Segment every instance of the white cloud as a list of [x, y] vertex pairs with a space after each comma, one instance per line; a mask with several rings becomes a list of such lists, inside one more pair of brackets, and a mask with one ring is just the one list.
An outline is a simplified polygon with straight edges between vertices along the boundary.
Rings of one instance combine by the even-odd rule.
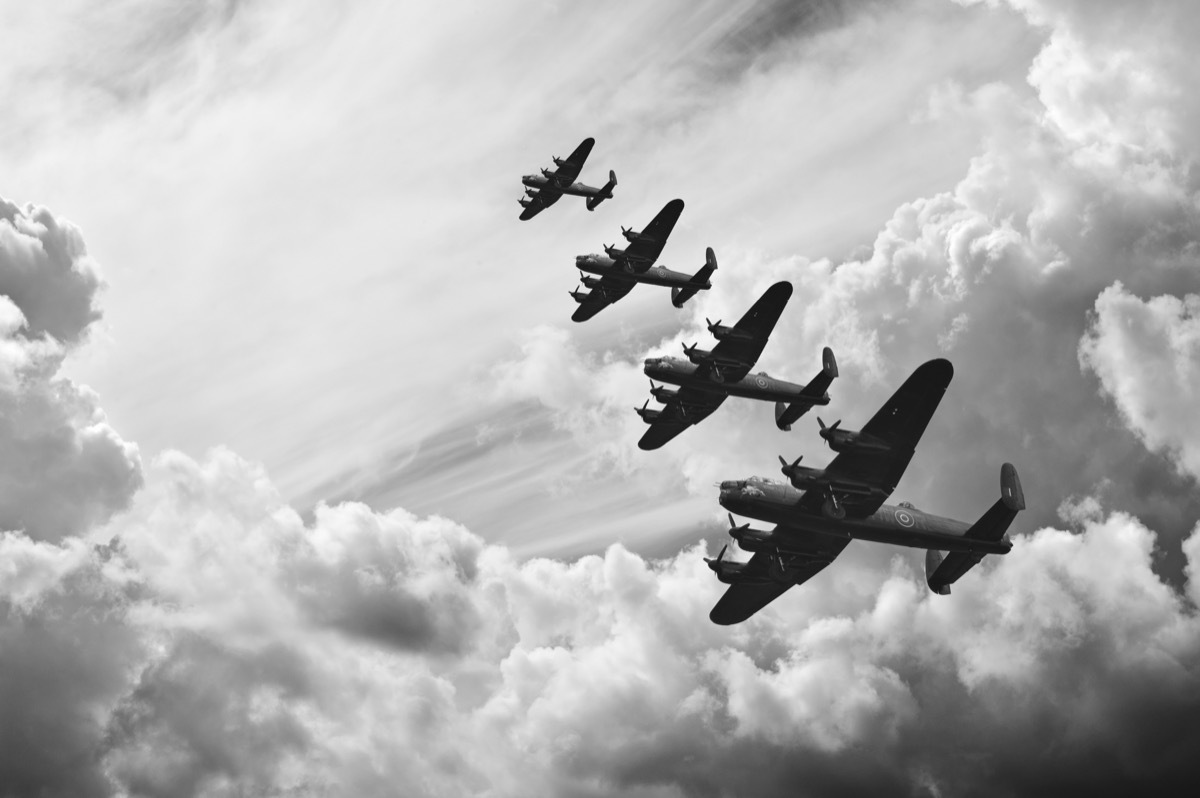
[[[6, 453], [0, 523], [26, 530], [0, 534], [0, 782], [23, 794], [614, 794], [621, 795], [853, 793], [1026, 794], [1064, 783], [1091, 792], [1162, 789], [1193, 775], [1200, 714], [1200, 526], [1156, 533], [1138, 514], [1140, 441], [1110, 425], [1089, 368], [1148, 446], [1171, 449], [1162, 421], [1195, 396], [1192, 293], [1197, 225], [1185, 107], [1163, 108], [1181, 85], [1136, 35], [1121, 53], [1071, 5], [1018, 4], [1053, 31], [1031, 77], [1037, 98], [997, 85], [942, 95], [936, 115], [961, 114], [988, 131], [988, 142], [954, 190], [901, 204], [864, 254], [841, 263], [722, 246], [721, 289], [689, 309], [687, 329], [654, 349], [696, 339], [702, 315], [736, 317], [771, 281], [790, 278], [798, 290], [762, 365], [796, 380], [815, 372], [821, 344], [834, 344], [843, 366], [832, 410], [854, 426], [912, 366], [952, 343], [958, 373], [904, 489], [976, 512], [995, 498], [994, 469], [1002, 458], [1019, 462], [1032, 506], [1019, 523], [1060, 512], [1072, 530], [1035, 524], [1007, 556], [989, 558], [944, 597], [930, 595], [906, 554], [855, 543], [835, 566], [736, 628], [714, 627], [706, 615], [722, 589], [702, 563], [703, 544], [654, 561], [618, 545], [571, 562], [520, 558], [449, 519], [350, 503], [319, 505], [306, 523], [262, 468], [222, 448], [201, 459], [166, 451], [148, 466], [144, 488], [135, 451], [107, 426], [94, 394], [58, 376], [63, 356], [93, 328], [98, 281], [72, 229], [45, 213], [12, 209], [0, 273], [13, 289], [0, 298], [0, 441]], [[635, 490], [708, 490], [706, 482], [815, 443], [815, 436], [776, 432], [769, 407], [734, 401], [652, 458], [632, 449], [639, 427], [628, 394], [643, 391], [636, 335], [614, 350], [542, 325], [517, 343], [522, 356], [487, 369], [488, 389], [507, 402], [541, 401], [600, 463], [570, 461], [582, 490], [596, 473], [633, 475], [616, 494], [628, 504]], [[1154, 569], [1161, 553], [1182, 561], [1184, 599]], [[404, 342], [417, 345], [431, 332], [415, 325]], [[559, 535], [588, 519], [564, 515]], [[632, 115], [659, 113], [628, 97]], [[1176, 454], [1190, 464], [1190, 440]]]
[[[109, 523], [112, 546], [36, 543], [11, 532], [3, 540], [7, 610], [0, 634], [24, 651], [22, 668], [5, 667], [4, 713], [15, 728], [41, 709], [18, 695], [58, 696], [60, 722], [46, 730], [97, 756], [95, 772], [76, 767], [72, 784], [113, 784], [115, 790], [150, 795], [333, 789], [352, 783], [364, 794], [516, 794], [587, 791], [632, 795], [757, 788], [761, 794], [785, 794], [794, 762], [805, 761], [837, 792], [860, 782], [904, 792], [926, 777], [948, 790], [1003, 795], [1050, 772], [1049, 749], [1067, 750], [1075, 767], [1096, 766], [1096, 787], [1179, 776], [1180, 763], [1158, 763], [1138, 738], [1151, 723], [1167, 724], [1180, 742], [1196, 740], [1198, 618], [1150, 568], [1155, 534], [1120, 512], [1086, 521], [1079, 533], [1047, 528], [1018, 538], [1012, 554], [989, 560], [957, 584], [953, 598], [933, 596], [906, 566], [871, 574], [871, 599], [813, 613], [839, 574], [797, 589], [742, 627], [716, 628], [705, 616], [721, 590], [694, 547], [666, 561], [648, 561], [619, 547], [569, 563], [538, 559], [522, 562], [449, 521], [347, 505], [325, 508], [305, 527], [258, 468], [222, 451], [200, 463], [173, 453], [155, 460], [129, 514]], [[49, 747], [0, 764], [30, 785], [51, 784]], [[104, 666], [84, 686], [66, 689], [87, 662]], [[957, 746], [968, 740], [988, 741], [967, 757]], [[1193, 556], [1199, 531], [1185, 545]], [[53, 655], [61, 667], [41, 667]]]
[[1096, 301], [1094, 322], [1079, 346], [1080, 364], [1096, 373], [1104, 392], [1112, 398], [1124, 419], [1149, 448], [1170, 453], [1182, 470], [1200, 479], [1200, 432], [1196, 424], [1196, 400], [1200, 395], [1200, 295], [1189, 294], [1183, 299], [1165, 294], [1144, 301], [1126, 291], [1120, 281], [1101, 293]]
[[101, 283], [96, 267], [88, 257], [78, 230], [41, 207], [20, 208], [0, 197], [0, 452], [0, 529], [24, 529], [35, 538], [53, 540], [81, 533], [125, 506], [141, 481], [137, 448], [122, 439], [108, 424], [94, 393], [58, 375], [65, 355], [82, 342], [99, 314], [95, 299]]

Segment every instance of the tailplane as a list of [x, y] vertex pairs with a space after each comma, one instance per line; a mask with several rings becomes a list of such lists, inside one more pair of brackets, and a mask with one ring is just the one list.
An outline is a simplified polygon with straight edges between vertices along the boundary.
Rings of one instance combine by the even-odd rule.
[[[1022, 488], [1016, 470], [1012, 464], [1006, 463], [1002, 466], [1001, 479], [1001, 497], [963, 536], [969, 539], [995, 541], [1005, 540], [1007, 530], [1018, 513], [1026, 507]], [[982, 552], [958, 552], [946, 553], [928, 549], [926, 559], [927, 583], [933, 592], [942, 595], [950, 594], [950, 585], [978, 563], [986, 554]]]
[[710, 246], [706, 250], [706, 262], [692, 278], [686, 286], [672, 288], [672, 303], [676, 308], [680, 308], [700, 290], [706, 290], [711, 288], [710, 278], [713, 272], [717, 270], [718, 266], [714, 251]]
[[610, 174], [609, 181], [600, 189], [599, 193], [592, 197], [587, 198], [586, 202], [586, 206], [589, 211], [593, 210], [604, 200], [612, 198], [613, 195], [612, 190], [617, 184], [617, 179], [614, 171], [610, 170]]
[[829, 347], [824, 347], [822, 355], [822, 370], [804, 387], [804, 397], [790, 403], [776, 402], [776, 424], [780, 430], [789, 431], [793, 423], [815, 405], [826, 405], [831, 400], [826, 392], [839, 373], [834, 353]]

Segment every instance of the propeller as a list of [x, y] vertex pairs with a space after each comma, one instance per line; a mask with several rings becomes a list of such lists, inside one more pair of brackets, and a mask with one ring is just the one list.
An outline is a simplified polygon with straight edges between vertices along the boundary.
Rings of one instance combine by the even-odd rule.
[[681, 345], [686, 356], [697, 349], [697, 342], [690, 345], [685, 344], [681, 344]]
[[623, 235], [627, 235], [632, 232], [632, 228], [627, 228], [623, 226], [620, 226]]
[[737, 533], [742, 532], [749, 529], [750, 525], [749, 522], [741, 525], [737, 525], [731, 513], [728, 516], [730, 527], [729, 533], [732, 538], [737, 539]]
[[832, 433], [836, 431], [841, 423], [841, 419], [837, 420], [831, 425], [827, 426], [819, 416], [817, 418], [820, 429], [819, 433], [826, 443], [828, 445]]
[[716, 572], [719, 570], [728, 547], [728, 544], [725, 544], [716, 558], [704, 558], [710, 569]]
[[788, 464], [784, 457], [781, 454], [778, 458], [782, 466], [781, 471], [784, 476], [790, 477], [801, 461], [803, 456], [798, 456], [792, 464]]

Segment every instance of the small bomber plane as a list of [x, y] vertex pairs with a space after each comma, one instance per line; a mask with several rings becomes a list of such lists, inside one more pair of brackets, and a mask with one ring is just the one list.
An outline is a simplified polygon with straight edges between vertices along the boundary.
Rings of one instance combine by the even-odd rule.
[[[776, 402], [776, 424], [782, 430], [789, 430], [794, 422], [814, 405], [827, 405], [831, 399], [826, 391], [838, 373], [834, 354], [827, 346], [823, 351], [823, 368], [805, 387], [774, 378], [764, 372], [750, 374], [794, 289], [787, 281], [773, 284], [732, 328], [706, 319], [709, 330], [719, 343], [711, 350], [700, 350], [695, 345], [682, 347], [688, 361], [674, 357], [651, 358], [644, 361], [644, 373], [651, 379], [651, 393], [656, 400], [665, 404], [662, 410], [648, 409], [648, 402], [635, 410], [650, 426], [638, 443], [642, 450], [657, 449], [689, 427], [700, 422], [721, 405], [729, 395]], [[656, 380], [681, 386], [677, 391], [654, 385]]]
[[689, 275], [654, 265], [682, 211], [684, 203], [680, 198], [669, 201], [640, 233], [622, 227], [622, 234], [630, 244], [626, 249], [604, 246], [605, 255], [593, 254], [581, 255], [576, 258], [576, 266], [581, 272], [580, 281], [590, 292], [581, 292], [578, 288], [568, 293], [580, 304], [571, 318], [577, 322], [586, 321], [611, 304], [621, 299], [638, 283], [672, 287], [672, 304], [678, 309], [700, 290], [712, 288], [708, 278], [718, 267], [712, 247], [706, 249], [706, 262], [695, 275]]
[[557, 170], [542, 169], [540, 175], [526, 175], [521, 178], [527, 194], [519, 199], [519, 203], [524, 209], [519, 218], [527, 221], [555, 203], [564, 194], [586, 197], [587, 210], [592, 211], [603, 201], [612, 197], [612, 191], [617, 183], [615, 172], [610, 170], [608, 183], [599, 189], [575, 182], [594, 144], [594, 139], [589, 137], [578, 146], [566, 160], [552, 157]]
[[[945, 596], [953, 583], [988, 554], [1006, 554], [1013, 548], [1006, 531], [1026, 501], [1015, 468], [1006, 462], [1001, 468], [1001, 498], [973, 524], [926, 514], [905, 501], [894, 507], [883, 504], [904, 472], [921, 437], [954, 373], [949, 361], [937, 358], [920, 366], [859, 432], [838, 429], [838, 424], [822, 428], [821, 435], [838, 454], [825, 469], [807, 468], [780, 458], [788, 484], [760, 478], [721, 482], [719, 503], [730, 512], [730, 535], [754, 557], [744, 564], [724, 560], [725, 546], [716, 559], [705, 559], [720, 581], [731, 585], [709, 614], [712, 621], [723, 625], [741, 623], [791, 587], [806, 582], [836, 558], [852, 538], [927, 549], [926, 579], [931, 591]], [[771, 532], [734, 524], [732, 512], [777, 524]]]

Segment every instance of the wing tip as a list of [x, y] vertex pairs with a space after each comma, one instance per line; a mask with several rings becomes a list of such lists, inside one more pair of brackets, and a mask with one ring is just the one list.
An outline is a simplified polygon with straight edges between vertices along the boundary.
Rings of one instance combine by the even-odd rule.
[[927, 361], [919, 367], [915, 373], [920, 373], [925, 377], [943, 384], [948, 385], [954, 374], [954, 369], [952, 363], [948, 360], [944, 358], [938, 358]]
[[728, 626], [736, 624], [747, 619], [729, 614], [725, 611], [723, 611], [720, 602], [710, 611], [709, 617], [711, 622], [717, 625]]

